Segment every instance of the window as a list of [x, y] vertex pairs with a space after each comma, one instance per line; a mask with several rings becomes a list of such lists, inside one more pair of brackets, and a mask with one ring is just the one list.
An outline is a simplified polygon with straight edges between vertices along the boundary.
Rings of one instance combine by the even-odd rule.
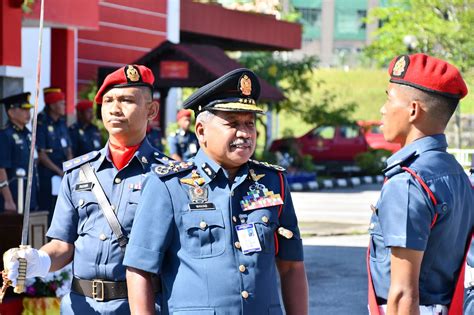
[[340, 130], [342, 138], [350, 139], [357, 138], [359, 135], [359, 128], [355, 126], [341, 126]]
[[297, 8], [297, 10], [301, 16], [300, 21], [303, 26], [303, 40], [312, 40], [316, 39], [320, 37], [321, 23], [321, 9], [317, 8]]
[[313, 134], [315, 137], [319, 137], [323, 139], [329, 140], [334, 138], [335, 134], [335, 127], [331, 126], [321, 126], [314, 130]]

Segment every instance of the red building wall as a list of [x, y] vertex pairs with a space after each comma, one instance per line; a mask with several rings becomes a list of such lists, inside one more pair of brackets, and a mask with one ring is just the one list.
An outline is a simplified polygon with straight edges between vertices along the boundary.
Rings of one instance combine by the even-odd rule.
[[167, 9], [166, 5], [167, 1], [161, 0], [101, 0], [99, 4], [99, 30], [79, 30], [78, 35], [78, 54], [77, 73], [79, 89], [92, 80], [96, 80], [98, 66], [118, 67], [136, 60], [167, 39], [166, 31]]

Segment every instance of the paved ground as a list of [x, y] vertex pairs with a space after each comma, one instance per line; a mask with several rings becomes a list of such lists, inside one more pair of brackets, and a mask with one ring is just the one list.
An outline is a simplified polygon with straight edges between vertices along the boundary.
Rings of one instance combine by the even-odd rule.
[[352, 189], [339, 189], [323, 191], [302, 193], [292, 193], [293, 200], [302, 231], [305, 254], [305, 261], [310, 289], [310, 314], [333, 315], [345, 314], [358, 315], [368, 315], [366, 304], [367, 298], [367, 279], [365, 259], [368, 241], [367, 228], [371, 216], [370, 203], [375, 204], [379, 195], [380, 185], [366, 185]]

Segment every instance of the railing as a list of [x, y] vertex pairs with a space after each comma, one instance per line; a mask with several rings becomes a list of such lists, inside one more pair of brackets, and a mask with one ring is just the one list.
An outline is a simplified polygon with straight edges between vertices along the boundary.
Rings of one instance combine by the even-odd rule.
[[461, 165], [466, 168], [473, 166], [474, 153], [474, 149], [448, 149], [448, 152], [452, 154]]

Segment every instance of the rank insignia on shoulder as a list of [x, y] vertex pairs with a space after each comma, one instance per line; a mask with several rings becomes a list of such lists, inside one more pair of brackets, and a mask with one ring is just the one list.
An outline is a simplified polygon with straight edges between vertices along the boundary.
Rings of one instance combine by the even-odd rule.
[[176, 164], [175, 163], [177, 162], [174, 161], [167, 164], [158, 166], [154, 168], [155, 173], [160, 177], [168, 176], [174, 174], [189, 170], [193, 168], [194, 164], [191, 162], [180, 162]]
[[282, 172], [286, 171], [285, 168], [282, 167], [277, 165], [271, 164], [267, 162], [262, 162], [250, 159], [249, 162], [256, 165], [271, 169]]
[[99, 155], [99, 151], [93, 151], [63, 163], [63, 171], [65, 172], [80, 166], [86, 162], [88, 162], [92, 160], [98, 156]]

